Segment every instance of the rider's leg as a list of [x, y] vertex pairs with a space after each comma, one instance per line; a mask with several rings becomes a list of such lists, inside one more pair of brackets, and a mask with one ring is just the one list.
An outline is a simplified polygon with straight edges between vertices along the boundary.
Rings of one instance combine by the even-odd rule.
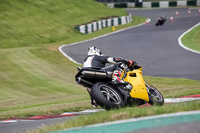
[[120, 70], [115, 70], [113, 73], [113, 77], [112, 82], [115, 84], [127, 85], [128, 83], [124, 81], [121, 79], [120, 79], [122, 71]]
[[94, 99], [92, 97], [91, 93], [91, 89], [90, 88], [86, 88], [89, 94], [91, 101], [92, 106], [96, 108], [98, 105]]
[[113, 71], [113, 76], [112, 81], [114, 84], [118, 84], [125, 85], [128, 83], [126, 82], [121, 79], [120, 80], [121, 74], [126, 66], [123, 64], [113, 64], [105, 68], [106, 71]]

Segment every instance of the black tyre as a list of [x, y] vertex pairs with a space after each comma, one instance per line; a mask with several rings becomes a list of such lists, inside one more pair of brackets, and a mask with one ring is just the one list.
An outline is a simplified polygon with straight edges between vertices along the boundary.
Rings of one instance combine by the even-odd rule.
[[154, 25], [159, 26], [161, 25], [161, 22], [159, 21]]
[[154, 105], [162, 106], [164, 103], [164, 99], [161, 93], [153, 86], [145, 82], [147, 89], [149, 97], [149, 104]]
[[103, 108], [107, 110], [123, 107], [124, 106], [124, 102], [121, 95], [120, 94], [117, 90], [105, 83], [100, 82], [98, 83], [97, 83], [92, 86], [91, 93], [93, 98], [97, 103], [98, 104]]
[[158, 26], [160, 24], [156, 23], [155, 26]]

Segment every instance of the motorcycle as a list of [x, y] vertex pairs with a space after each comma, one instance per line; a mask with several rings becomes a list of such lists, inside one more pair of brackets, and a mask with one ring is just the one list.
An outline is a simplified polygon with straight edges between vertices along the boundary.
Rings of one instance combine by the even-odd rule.
[[[101, 106], [103, 108], [107, 110], [124, 107], [127, 106], [132, 106], [136, 105], [137, 106], [148, 103], [152, 105], [157, 105], [162, 106], [164, 103], [164, 99], [162, 95], [156, 88], [145, 81], [144, 80], [142, 74], [142, 67], [137, 65], [136, 65], [131, 68], [126, 67], [123, 71], [120, 78], [129, 83], [126, 85], [119, 85], [113, 84], [112, 80], [112, 76], [113, 72], [109, 71], [105, 71], [101, 69], [97, 68], [77, 68], [78, 72], [75, 77], [75, 79], [76, 83], [81, 85], [87, 88], [90, 88], [91, 90], [90, 94], [97, 104]], [[118, 63], [119, 66], [122, 63]]]
[[157, 23], [156, 22], [155, 26], [161, 26], [165, 23], [166, 19], [166, 17], [159, 17]]

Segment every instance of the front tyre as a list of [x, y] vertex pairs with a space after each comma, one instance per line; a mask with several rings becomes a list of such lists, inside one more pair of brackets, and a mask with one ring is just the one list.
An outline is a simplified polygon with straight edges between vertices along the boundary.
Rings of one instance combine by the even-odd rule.
[[149, 97], [149, 104], [154, 105], [162, 106], [164, 103], [164, 99], [162, 95], [155, 87], [151, 85], [146, 82], [145, 82], [147, 89]]
[[93, 98], [97, 103], [98, 104], [103, 108], [107, 110], [123, 107], [124, 106], [124, 102], [121, 95], [120, 94], [117, 90], [105, 83], [100, 82], [98, 83], [97, 83], [92, 86], [91, 93]]

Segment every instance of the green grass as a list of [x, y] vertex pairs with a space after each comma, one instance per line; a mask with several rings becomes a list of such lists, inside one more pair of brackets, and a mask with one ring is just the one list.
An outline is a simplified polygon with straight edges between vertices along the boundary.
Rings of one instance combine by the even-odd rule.
[[[120, 9], [111, 9], [102, 4], [95, 2], [92, 0], [42, 0], [44, 1], [36, 0], [2, 0], [0, 3], [0, 30], [0, 82], [0, 119], [6, 119], [16, 117], [25, 117], [46, 114], [57, 114], [68, 111], [75, 111], [82, 110], [86, 108], [90, 108], [89, 96], [83, 87], [75, 84], [74, 77], [76, 73], [76, 68], [78, 65], [71, 62], [58, 51], [58, 46], [65, 44], [88, 39], [105, 34], [113, 31], [111, 27], [90, 34], [84, 35], [74, 30], [74, 25], [84, 23], [93, 20], [97, 20], [101, 17], [112, 16], [119, 16], [126, 15], [126, 12]], [[143, 23], [145, 19], [140, 17], [134, 17], [134, 23], [116, 27], [116, 30]]]
[[[0, 19], [1, 30], [0, 35], [1, 38], [0, 43], [0, 48], [7, 48], [31, 46], [34, 47], [34, 46], [41, 47], [41, 45], [51, 45], [48, 43], [61, 42], [68, 43], [73, 41], [77, 41], [76, 32], [74, 32], [73, 26], [93, 20], [98, 19], [101, 17], [110, 16], [119, 16], [126, 15], [126, 12], [119, 9], [112, 9], [105, 6], [92, 0], [83, 0], [85, 1], [77, 0], [44, 0], [40, 1], [38, 0], [34, 1], [30, 0], [1, 0], [1, 5], [0, 12], [1, 10]], [[98, 8], [98, 10], [95, 9]]]
[[181, 40], [184, 46], [185, 46], [193, 50], [199, 51], [200, 53], [200, 37], [199, 39], [200, 31], [200, 25], [196, 27], [191, 31], [185, 35], [183, 37]]
[[[76, 68], [78, 65], [73, 63], [66, 58], [58, 51], [58, 47], [62, 45], [92, 38], [111, 32], [112, 32], [112, 26], [88, 35], [81, 34], [74, 30], [74, 25], [80, 24], [108, 16], [121, 16], [126, 15], [126, 12], [120, 9], [111, 9], [100, 3], [95, 2], [92, 0], [41, 0], [1, 0], [0, 5], [0, 59], [0, 119], [6, 119], [16, 117], [26, 117], [45, 114], [58, 114], [69, 111], [77, 111], [91, 108], [89, 97], [85, 89], [79, 85], [75, 84], [74, 79], [76, 72]], [[154, 85], [163, 93], [164, 97], [174, 97], [200, 93], [199, 89], [200, 83], [194, 80], [177, 79], [163, 78], [145, 77], [145, 79]], [[129, 24], [116, 27], [116, 30], [135, 25], [145, 22], [145, 18], [139, 17], [133, 17], [134, 21]]]
[[47, 132], [60, 130], [68, 128], [76, 127], [80, 126], [84, 126], [93, 124], [102, 123], [119, 120], [142, 117], [152, 115], [156, 115], [168, 113], [172, 113], [179, 112], [195, 110], [200, 110], [200, 101], [194, 101], [192, 102], [183, 103], [177, 104], [167, 104], [163, 106], [160, 107], [156, 106], [145, 107], [141, 108], [133, 107], [120, 109], [118, 110], [104, 111], [97, 113], [88, 115], [84, 115], [67, 122], [59, 123], [55, 125], [38, 130], [32, 131], [29, 133], [43, 133]]
[[144, 76], [144, 79], [157, 88], [162, 93], [165, 98], [172, 98], [184, 96], [198, 94], [200, 94], [200, 90], [199, 88], [200, 82], [195, 80], [184, 79], [172, 78], [162, 78], [156, 77]]

